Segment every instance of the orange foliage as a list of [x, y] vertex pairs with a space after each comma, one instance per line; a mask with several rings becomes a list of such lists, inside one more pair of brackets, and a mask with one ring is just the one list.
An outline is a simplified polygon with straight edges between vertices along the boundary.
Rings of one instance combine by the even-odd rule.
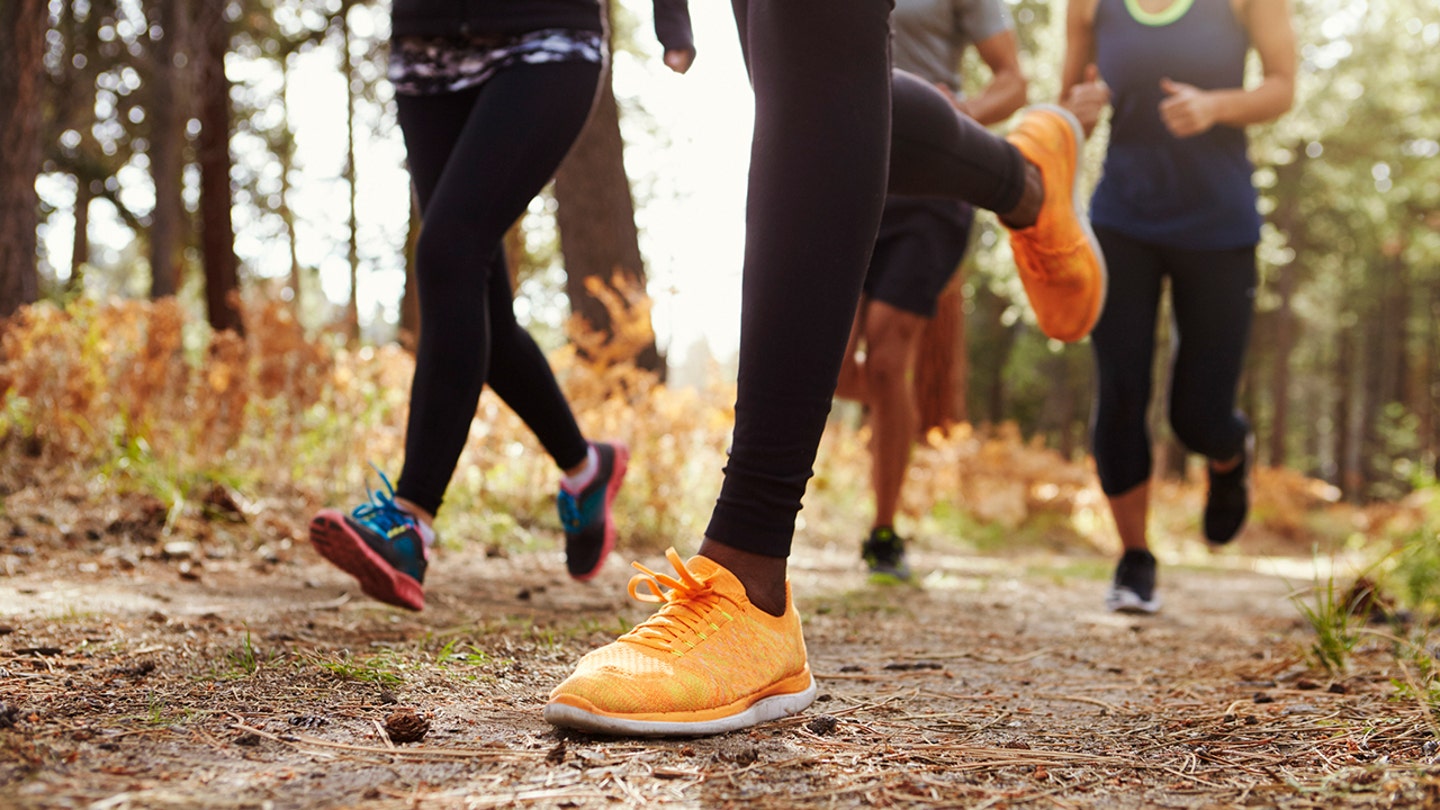
[[[252, 500], [282, 490], [305, 501], [350, 504], [362, 496], [370, 461], [393, 474], [402, 455], [413, 358], [397, 346], [347, 348], [337, 335], [308, 335], [285, 303], [253, 300], [243, 310], [245, 337], [215, 333], [171, 301], [78, 302], [63, 310], [45, 303], [21, 310], [0, 337], [0, 463], [7, 460], [5, 439], [17, 435], [27, 462], [84, 476], [121, 458], [156, 463], [172, 478], [204, 481], [222, 471], [264, 491], [247, 494]], [[586, 436], [629, 443], [634, 461], [617, 505], [631, 551], [697, 545], [719, 488], [733, 421], [734, 383], [716, 379], [703, 389], [670, 389], [629, 360], [650, 342], [648, 300], [639, 289], [602, 287], [596, 291], [612, 310], [611, 338], [580, 331], [550, 361]], [[916, 449], [903, 504], [910, 515], [922, 515], [938, 504], [950, 504], [978, 521], [1012, 530], [1033, 521], [1061, 523], [1096, 548], [1110, 549], [1113, 532], [1090, 462], [1067, 460], [1008, 424], [981, 432], [964, 423], [931, 431]], [[525, 543], [535, 525], [553, 532], [556, 466], [523, 423], [488, 390], [482, 396], [441, 517], [442, 535], [501, 543], [514, 535]], [[837, 421], [827, 431], [800, 523], [807, 534], [849, 537], [870, 514], [868, 432]], [[1314, 515], [1344, 509], [1332, 488], [1289, 471], [1261, 469], [1256, 478], [1254, 524], [1275, 536], [1301, 542], [1314, 528]], [[1191, 535], [1203, 497], [1203, 480], [1155, 488], [1157, 503], [1178, 505]], [[1330, 523], [1358, 526], [1385, 516], [1353, 510]], [[575, 345], [583, 346], [591, 361], [579, 361]]]

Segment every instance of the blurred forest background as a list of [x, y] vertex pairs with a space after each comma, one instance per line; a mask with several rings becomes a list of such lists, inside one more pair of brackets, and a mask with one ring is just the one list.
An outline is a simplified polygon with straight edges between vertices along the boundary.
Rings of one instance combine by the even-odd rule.
[[[378, 195], [368, 174], [403, 170], [390, 90], [383, 77], [388, 3], [334, 0], [0, 0], [0, 318], [8, 319], [0, 363], [3, 463], [31, 475], [85, 472], [86, 497], [140, 483], [170, 517], [207, 500], [216, 482], [260, 500], [268, 484], [295, 485], [312, 500], [350, 502], [363, 484], [367, 460], [390, 466], [399, 458], [416, 318], [407, 248], [420, 225], [413, 205], [386, 200], [400, 215], [369, 229], [358, 212]], [[1316, 504], [1393, 502], [1434, 487], [1440, 450], [1440, 19], [1433, 0], [1296, 0], [1294, 15], [1302, 53], [1296, 106], [1280, 123], [1251, 131], [1265, 215], [1257, 322], [1242, 393], [1272, 487], [1297, 493], [1293, 508], [1260, 509], [1259, 521], [1299, 530]], [[607, 85], [581, 143], [508, 241], [523, 317], [552, 355], [588, 433], [628, 439], [643, 459], [625, 496], [640, 538], [699, 537], [728, 439], [733, 368], [706, 346], [657, 342], [645, 245], [648, 213], [683, 204], [638, 166], [635, 142], [664, 149], [637, 83]], [[1062, 508], [1072, 532], [1092, 535], [1103, 521], [1085, 460], [1091, 365], [1088, 346], [1047, 342], [1033, 326], [994, 217], [981, 215], [973, 254], [931, 329], [918, 380], [931, 442], [917, 464], [910, 508], [975, 525], [1016, 526], [1040, 508]], [[488, 394], [448, 501], [491, 538], [549, 514], [554, 474], [521, 426]], [[332, 151], [345, 153], [337, 176], [324, 179], [324, 258], [307, 258], [293, 201], [317, 189], [298, 187], [296, 75], [313, 82], [316, 64], [327, 64], [345, 101]], [[1062, 46], [1063, 2], [1011, 1], [1034, 102], [1053, 99]], [[840, 408], [811, 492], [846, 492], [850, 510], [861, 509], [867, 463], [855, 410]], [[617, 65], [659, 60], [642, 0], [610, 0]], [[1163, 473], [1184, 484], [1187, 456], [1164, 433], [1164, 386], [1157, 387], [1154, 415]], [[1086, 152], [1098, 176], [1104, 126]]]

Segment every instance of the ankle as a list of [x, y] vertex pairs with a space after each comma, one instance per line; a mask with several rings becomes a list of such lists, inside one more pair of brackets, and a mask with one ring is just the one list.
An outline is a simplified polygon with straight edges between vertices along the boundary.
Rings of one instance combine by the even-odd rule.
[[1028, 228], [1035, 224], [1044, 201], [1045, 193], [1043, 177], [1037, 166], [1027, 160], [1023, 163], [1025, 167], [1024, 188], [1019, 203], [1012, 210], [999, 215], [1000, 222], [1013, 231]]
[[426, 528], [433, 528], [434, 516], [431, 512], [420, 507], [413, 502], [402, 497], [397, 497], [393, 499], [397, 505], [424, 524]]
[[753, 605], [773, 616], [783, 616], [788, 606], [786, 580], [787, 558], [772, 557], [740, 550], [707, 537], [703, 541], [698, 553], [722, 566], [737, 578], [745, 588], [747, 597]]
[[585, 459], [578, 464], [562, 471], [562, 485], [565, 489], [573, 494], [581, 493], [584, 489], [593, 480], [599, 469], [599, 456], [593, 444], [588, 447]]

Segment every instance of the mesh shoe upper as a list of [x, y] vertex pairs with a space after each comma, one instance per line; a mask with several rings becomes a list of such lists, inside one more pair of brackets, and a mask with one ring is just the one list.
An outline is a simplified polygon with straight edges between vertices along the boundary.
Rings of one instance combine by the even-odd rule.
[[395, 491], [387, 476], [379, 473], [386, 490], [373, 490], [369, 502], [355, 507], [345, 520], [356, 531], [369, 547], [394, 568], [419, 582], [423, 582], [428, 563], [428, 546], [434, 543], [434, 531], [394, 501]]
[[364, 593], [380, 601], [414, 610], [421, 610], [424, 606], [423, 580], [427, 569], [429, 548], [435, 541], [435, 534], [430, 527], [395, 503], [393, 486], [382, 473], [385, 490], [373, 492], [369, 502], [356, 507], [348, 516], [334, 509], [320, 510], [311, 521], [309, 529], [311, 542], [322, 556], [358, 580]]
[[[742, 584], [727, 570], [707, 558], [695, 556], [686, 564], [672, 548], [666, 553], [679, 578], [657, 573], [637, 563], [640, 573], [631, 579], [629, 590], [633, 598], [662, 605], [656, 613], [612, 643], [583, 656], [572, 675], [552, 691], [545, 717], [555, 724], [622, 733], [715, 733], [801, 710], [815, 696], [798, 615], [791, 603], [782, 617], [774, 617], [750, 604]], [[789, 702], [777, 704], [780, 714], [755, 715], [750, 710], [770, 698], [786, 698]]]
[[628, 449], [622, 444], [593, 443], [599, 466], [592, 480], [578, 493], [572, 493], [562, 486], [557, 499], [557, 507], [566, 538], [566, 553], [567, 569], [573, 578], [583, 581], [593, 578], [599, 571], [606, 557], [615, 546], [615, 529], [612, 512], [612, 505], [628, 467]]
[[1021, 121], [1007, 138], [1041, 174], [1046, 195], [1036, 222], [1032, 227], [1010, 230], [1011, 245], [1020, 276], [1040, 328], [1049, 337], [1070, 343], [1087, 336], [1100, 316], [1105, 295], [1106, 275], [1104, 258], [1084, 213], [1078, 185], [1079, 159], [1085, 141], [1079, 124], [1069, 112], [1051, 104], [1028, 107]]

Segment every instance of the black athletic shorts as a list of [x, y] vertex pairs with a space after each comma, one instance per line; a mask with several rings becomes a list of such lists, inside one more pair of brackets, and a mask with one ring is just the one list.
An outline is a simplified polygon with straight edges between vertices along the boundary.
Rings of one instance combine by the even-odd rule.
[[934, 198], [891, 196], [887, 199], [877, 240], [864, 284], [866, 297], [927, 318], [934, 317], [939, 296], [956, 272], [967, 251], [974, 214], [973, 207], [961, 202]]

